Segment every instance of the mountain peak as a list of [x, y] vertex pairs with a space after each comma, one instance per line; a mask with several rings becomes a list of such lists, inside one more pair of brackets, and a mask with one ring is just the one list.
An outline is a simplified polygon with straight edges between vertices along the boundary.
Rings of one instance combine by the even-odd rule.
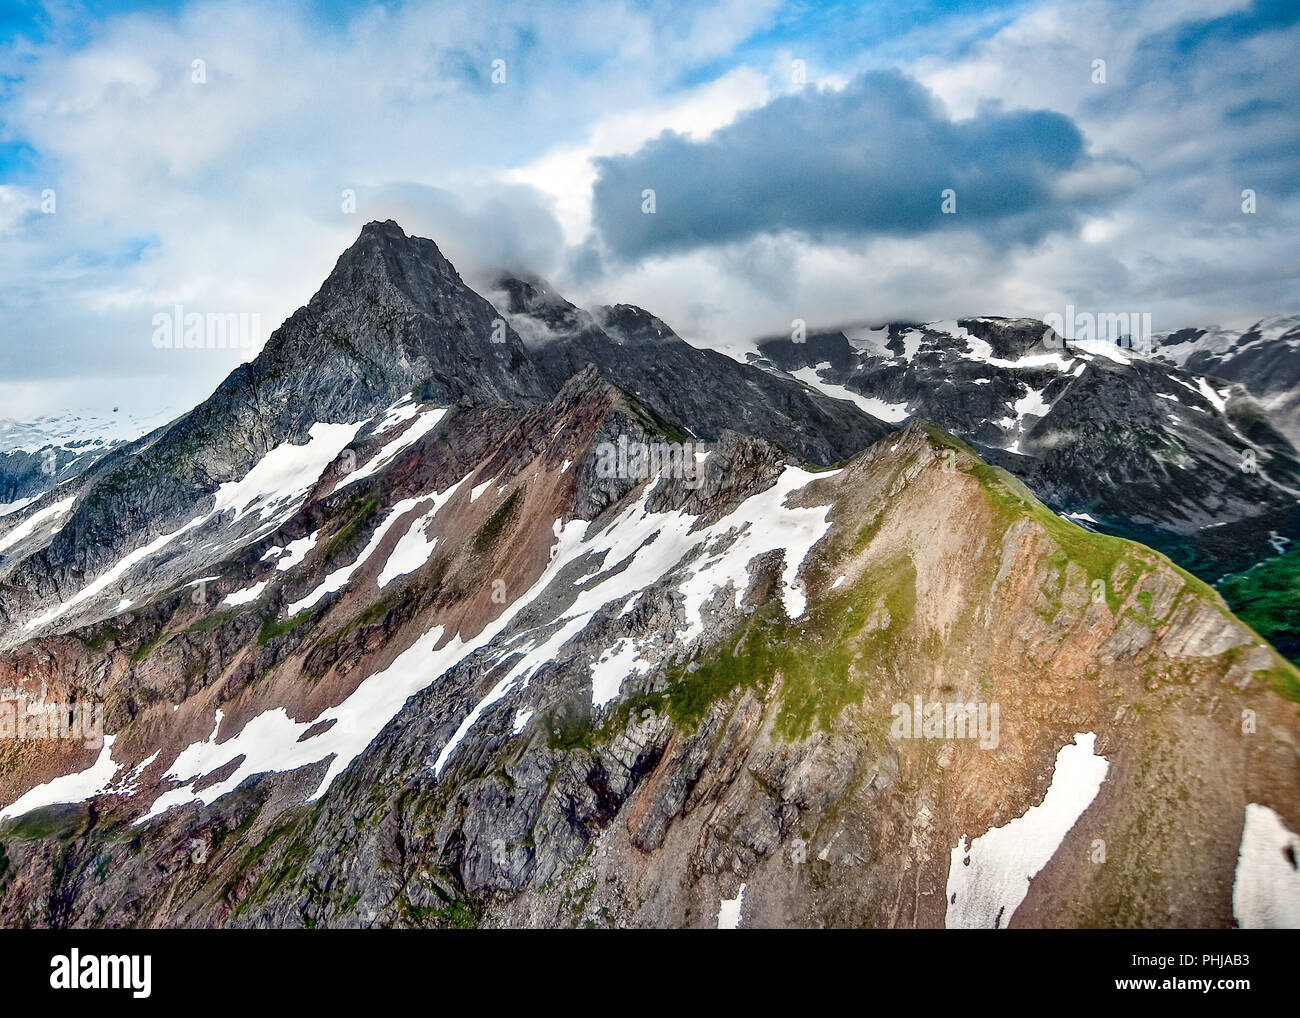
[[450, 285], [462, 285], [461, 277], [433, 240], [406, 234], [394, 220], [365, 223], [355, 242], [340, 255], [332, 272], [313, 299], [313, 303], [335, 300], [341, 294], [395, 290], [419, 308], [426, 308], [435, 293]]
[[388, 219], [386, 220], [373, 220], [368, 222], [362, 227], [361, 235], [374, 234], [393, 236], [404, 239], [408, 236], [395, 220]]
[[675, 343], [684, 343], [669, 326], [656, 316], [638, 306], [627, 304], [603, 305], [595, 309], [594, 313], [604, 329], [617, 340], [636, 344], [651, 345]]

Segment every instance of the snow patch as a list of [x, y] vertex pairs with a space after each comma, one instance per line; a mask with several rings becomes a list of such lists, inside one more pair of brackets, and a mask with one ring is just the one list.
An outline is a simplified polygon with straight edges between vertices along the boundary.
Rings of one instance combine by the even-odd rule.
[[1104, 340], [1077, 340], [1069, 340], [1073, 347], [1087, 354], [1103, 357], [1124, 365], [1129, 365], [1133, 362], [1128, 356], [1121, 352], [1118, 346], [1111, 342]]
[[717, 929], [737, 929], [741, 919], [743, 900], [746, 884], [741, 883], [737, 896], [733, 899], [721, 899], [717, 922]]
[[274, 511], [292, 512], [315, 484], [324, 470], [347, 445], [364, 424], [365, 420], [352, 424], [313, 424], [309, 431], [309, 441], [303, 446], [284, 443], [267, 453], [240, 481], [223, 483], [217, 490], [213, 507], [208, 513], [128, 554], [71, 598], [28, 622], [24, 628], [29, 631], [54, 620], [72, 608], [98, 595], [121, 578], [134, 566], [187, 532], [226, 512], [234, 512], [233, 521], [256, 510], [261, 519]]
[[875, 357], [893, 358], [895, 354], [888, 348], [889, 336], [887, 326], [869, 327], [842, 330], [844, 335], [854, 349]]
[[377, 584], [381, 589], [394, 579], [417, 570], [427, 563], [437, 543], [437, 537], [427, 538], [426, 530], [442, 507], [446, 504], [463, 483], [464, 477], [442, 493], [433, 496], [433, 505], [415, 520], [395, 545], [377, 579]]
[[340, 491], [344, 488], [375, 473], [390, 462], [404, 450], [417, 442], [430, 432], [447, 413], [446, 408], [439, 408], [424, 411], [395, 438], [386, 444], [364, 465], [354, 470], [335, 485], [333, 491]]
[[319, 529], [308, 536], [290, 542], [283, 550], [286, 554], [276, 562], [277, 571], [287, 571], [302, 562], [315, 545], [319, 534]]
[[12, 803], [0, 810], [0, 821], [23, 814], [42, 807], [57, 804], [81, 802], [100, 792], [111, 780], [120, 768], [111, 758], [111, 747], [115, 737], [106, 734], [98, 757], [93, 764], [81, 771], [57, 777], [28, 791]]
[[383, 418], [373, 430], [373, 435], [379, 435], [416, 416], [420, 410], [420, 405], [414, 401], [411, 395], [407, 394], [393, 404], [386, 410]]
[[[576, 519], [563, 527], [558, 519], [553, 526], [557, 542], [551, 563], [527, 594], [493, 622], [474, 642], [481, 646], [489, 641], [568, 564], [588, 554], [624, 567], [614, 574], [602, 569], [603, 580], [584, 584], [568, 615], [546, 640], [534, 644], [464, 719], [435, 762], [435, 774], [440, 774], [456, 747], [486, 710], [520, 683], [526, 684], [536, 669], [557, 656], [561, 648], [589, 623], [597, 611], [614, 600], [624, 601], [624, 614], [633, 607], [634, 595], [673, 572], [687, 557], [730, 538], [733, 542], [721, 553], [694, 561], [690, 575], [679, 585], [687, 625], [677, 638], [688, 642], [703, 632], [701, 607], [721, 589], [731, 588], [733, 604], [747, 586], [749, 561], [766, 550], [782, 549], [784, 557], [783, 588], [788, 616], [798, 619], [806, 606], [806, 598], [793, 582], [807, 554], [829, 529], [828, 506], [792, 509], [784, 504], [791, 495], [817, 480], [835, 476], [839, 471], [817, 474], [788, 466], [772, 487], [747, 499], [728, 516], [702, 530], [692, 530], [699, 518], [677, 511], [653, 514], [645, 508], [651, 485], [609, 525], [587, 538], [592, 525]], [[504, 652], [508, 653], [530, 635], [524, 632]]]
[[253, 602], [260, 596], [267, 586], [267, 581], [262, 581], [250, 587], [231, 593], [224, 598], [221, 603], [232, 606], [238, 606]]
[[925, 338], [925, 334], [915, 329], [908, 329], [902, 334], [902, 338], [904, 345], [904, 351], [902, 355], [903, 360], [910, 363], [919, 349]]
[[365, 421], [352, 424], [313, 424], [309, 431], [309, 441], [303, 446], [284, 442], [270, 451], [239, 481], [222, 484], [217, 491], [215, 504], [208, 516], [217, 515], [233, 510], [235, 520], [256, 509], [260, 518], [265, 519], [275, 511], [306, 496], [317, 482], [325, 469], [353, 439]]
[[630, 674], [644, 674], [651, 667], [645, 662], [637, 662], [638, 649], [634, 640], [621, 639], [612, 647], [605, 651], [591, 669], [593, 708], [598, 709], [617, 697], [624, 681]]
[[[1222, 414], [1226, 406], [1226, 400], [1223, 395], [1215, 391], [1205, 378], [1199, 376], [1196, 380], [1199, 391], [1211, 404], [1218, 413]], [[1231, 390], [1224, 390], [1225, 393]]]
[[1233, 887], [1233, 913], [1242, 929], [1300, 929], [1300, 846], [1300, 838], [1285, 826], [1280, 816], [1269, 807], [1249, 802], [1245, 808], [1245, 819]]
[[1029, 808], [1024, 814], [1000, 828], [992, 828], [968, 845], [964, 834], [952, 853], [946, 891], [948, 900], [945, 924], [947, 928], [1006, 928], [1028, 892], [1031, 878], [1043, 869], [1098, 792], [1110, 766], [1105, 758], [1095, 754], [1095, 733], [1080, 733], [1057, 753], [1052, 781], [1041, 804]]
[[876, 397], [864, 396], [845, 387], [822, 380], [818, 374], [819, 370], [831, 367], [829, 362], [824, 362], [816, 367], [805, 367], [792, 372], [792, 376], [814, 389], [834, 399], [850, 401], [867, 414], [890, 423], [898, 423], [908, 418], [907, 404], [890, 404]]
[[1023, 419], [1027, 415], [1033, 415], [1041, 418], [1050, 410], [1051, 406], [1044, 398], [1044, 391], [1030, 389], [1027, 394], [1016, 401], [1014, 408], [1019, 419]]
[[370, 557], [399, 518], [425, 499], [419, 498], [409, 498], [398, 501], [384, 520], [379, 524], [368, 543], [353, 562], [331, 572], [305, 597], [288, 605], [286, 617], [291, 617], [306, 609], [313, 607], [326, 596], [343, 588], [355, 573]]
[[31, 536], [42, 526], [55, 524], [46, 537], [53, 537], [61, 527], [55, 522], [71, 509], [76, 500], [75, 496], [51, 504], [34, 513], [0, 539], [0, 553]]

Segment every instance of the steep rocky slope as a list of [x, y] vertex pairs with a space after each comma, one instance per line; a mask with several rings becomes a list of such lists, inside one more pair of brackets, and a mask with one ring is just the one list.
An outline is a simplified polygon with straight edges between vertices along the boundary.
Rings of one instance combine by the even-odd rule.
[[[754, 408], [728, 416], [655, 375], [656, 349], [683, 379], [711, 364], [645, 312], [623, 306], [588, 315], [527, 283], [501, 313], [465, 287], [431, 243], [371, 223], [314, 299], [204, 405], [13, 515], [0, 597], [0, 924], [12, 926], [741, 925], [1008, 926], [1300, 925], [1300, 675], [1200, 581], [1151, 549], [1069, 523], [960, 439], [918, 418], [872, 442], [880, 422], [827, 392], [812, 396], [794, 365], [719, 371], [715, 404], [745, 398]], [[1045, 376], [1055, 412], [1097, 365], [1087, 357], [1036, 348], [1044, 337], [1028, 324], [979, 324], [989, 362], [1073, 357], [1068, 380]], [[817, 438], [840, 414], [866, 446], [828, 466], [842, 436]], [[925, 340], [901, 331], [888, 341], [920, 358]]]
[[[724, 900], [739, 899], [743, 924], [1228, 925], [1247, 803], [1269, 807], [1291, 831], [1299, 825], [1296, 673], [1227, 612], [1212, 591], [1151, 551], [1066, 524], [944, 432], [916, 423], [831, 472], [809, 472], [763, 441], [726, 434], [708, 455], [699, 488], [674, 479], [599, 479], [597, 445], [618, 435], [653, 440], [638, 405], [588, 371], [544, 409], [459, 407], [383, 469], [345, 486], [328, 473], [266, 551], [317, 535], [301, 560], [284, 571], [256, 545], [237, 564], [268, 583], [249, 604], [197, 604], [182, 590], [108, 626], [32, 641], [0, 660], [7, 682], [37, 669], [67, 699], [107, 699], [109, 744], [7, 768], [6, 859], [1, 915], [9, 925], [715, 924]], [[1108, 765], [1099, 790], [1020, 894], [996, 887], [997, 915], [949, 902], [965, 845], [1025, 815], [1048, 794], [1058, 753], [1085, 740]], [[998, 704], [996, 740], [899, 738], [890, 710], [913, 702]], [[28, 786], [58, 770], [82, 771], [77, 805], [29, 807], [67, 795]], [[212, 580], [212, 602], [236, 581]], [[320, 587], [338, 588], [295, 612]]]

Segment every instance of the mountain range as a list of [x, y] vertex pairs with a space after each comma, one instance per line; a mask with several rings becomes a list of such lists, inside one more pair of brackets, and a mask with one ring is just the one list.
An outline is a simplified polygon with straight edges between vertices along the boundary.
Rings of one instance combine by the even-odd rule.
[[431, 242], [388, 222], [367, 224], [314, 296], [199, 407], [54, 479], [0, 521], [0, 709], [0, 863], [0, 923], [11, 926], [1294, 926], [1300, 923], [1300, 690], [1288, 542], [1299, 529], [1300, 465], [1287, 395], [1269, 387], [1293, 350], [1294, 332], [1272, 324], [1239, 335], [1171, 334], [1153, 356], [1061, 338], [1040, 322], [989, 317], [832, 330], [759, 341], [749, 364], [687, 343], [650, 312], [628, 305], [578, 309], [540, 279], [502, 275], [480, 296]]

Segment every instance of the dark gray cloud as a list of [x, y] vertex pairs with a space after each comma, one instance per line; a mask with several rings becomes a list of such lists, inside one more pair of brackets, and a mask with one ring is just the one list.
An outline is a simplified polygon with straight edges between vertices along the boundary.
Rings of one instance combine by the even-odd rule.
[[[616, 258], [632, 259], [791, 230], [818, 241], [870, 235], [910, 236], [943, 229], [973, 228], [1001, 243], [1033, 242], [1052, 230], [1069, 226], [1082, 206], [1099, 201], [1096, 190], [1057, 187], [1064, 176], [1091, 167], [1081, 132], [1069, 117], [1049, 111], [1007, 111], [988, 105], [968, 120], [951, 121], [931, 93], [914, 80], [896, 72], [872, 72], [839, 91], [809, 89], [774, 100], [700, 141], [668, 131], [632, 154], [601, 158], [593, 193], [593, 225], [606, 250]], [[956, 191], [956, 215], [941, 214], [941, 191]], [[643, 190], [655, 190], [656, 214], [642, 213]]]

